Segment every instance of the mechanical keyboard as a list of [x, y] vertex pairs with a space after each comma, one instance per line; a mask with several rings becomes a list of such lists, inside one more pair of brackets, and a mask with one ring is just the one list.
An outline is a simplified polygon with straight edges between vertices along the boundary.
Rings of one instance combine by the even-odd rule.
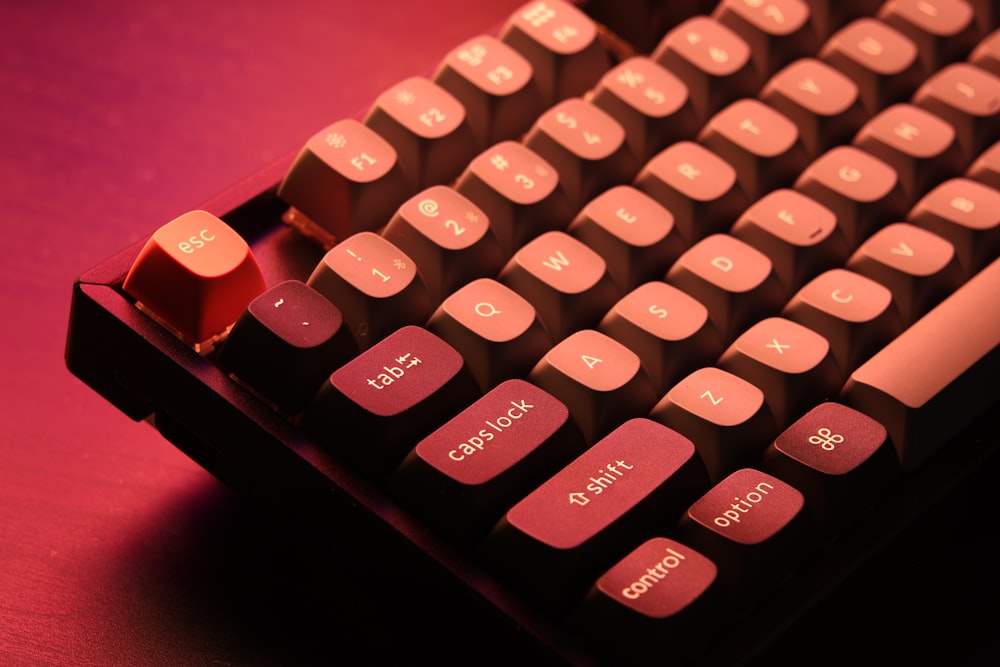
[[993, 0], [729, 0], [682, 3], [529, 1], [495, 30], [454, 45], [439, 62], [388, 89], [354, 118], [333, 119], [287, 156], [84, 273], [74, 285], [66, 357], [68, 368], [133, 420], [147, 420], [188, 456], [247, 498], [335, 538], [342, 557], [399, 569], [435, 602], [415, 623], [446, 639], [456, 630], [434, 619], [463, 617], [498, 648], [485, 661], [510, 653], [571, 664], [743, 664], [760, 655], [795, 622], [996, 458], [1000, 367], [1000, 9]]

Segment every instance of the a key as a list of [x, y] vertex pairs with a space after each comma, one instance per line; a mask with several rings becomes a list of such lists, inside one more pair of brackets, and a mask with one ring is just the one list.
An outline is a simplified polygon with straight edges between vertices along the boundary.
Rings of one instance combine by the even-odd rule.
[[601, 575], [570, 620], [583, 639], [610, 663], [641, 664], [647, 660], [650, 650], [684, 661], [696, 657], [696, 650], [710, 633], [724, 626], [733, 613], [730, 601], [718, 582], [718, 569], [712, 561], [690, 547], [665, 537], [654, 537], [643, 543]]
[[874, 114], [893, 103], [901, 102], [910, 97], [927, 73], [920, 66], [916, 47], [910, 39], [890, 26], [871, 18], [860, 18], [839, 29], [825, 44], [817, 57], [845, 74], [858, 85], [860, 98], [864, 107], [869, 114]]
[[847, 268], [872, 279], [889, 290], [904, 326], [909, 326], [958, 287], [964, 281], [964, 274], [959, 265], [953, 245], [939, 235], [907, 223], [894, 223], [877, 232], [858, 248], [846, 264]]
[[532, 303], [552, 340], [559, 341], [576, 330], [595, 326], [620, 295], [607, 271], [607, 265], [597, 253], [577, 239], [564, 232], [547, 232], [529, 242], [518, 251], [499, 275], [498, 280]]
[[768, 257], [751, 246], [729, 235], [715, 234], [702, 240], [687, 250], [670, 269], [666, 276], [666, 281], [689, 294], [705, 305], [724, 342], [729, 342], [752, 322], [771, 314], [776, 314], [787, 299], [787, 294], [774, 272], [772, 264]]
[[460, 101], [466, 111], [468, 120], [481, 145], [488, 146], [503, 141], [519, 138], [545, 107], [540, 91], [533, 81], [534, 72], [530, 63], [514, 49], [492, 36], [483, 35], [471, 39], [455, 48], [446, 55], [433, 77], [434, 81]]
[[791, 185], [809, 161], [808, 155], [799, 138], [798, 128], [779, 112], [755, 99], [743, 99], [735, 102], [720, 111], [711, 118], [698, 136], [698, 141], [721, 157], [736, 170], [738, 183], [751, 202], [768, 192], [780, 187]]
[[969, 162], [1000, 138], [1000, 77], [967, 63], [956, 63], [946, 67], [929, 77], [913, 95], [913, 104], [926, 109], [947, 121], [955, 130], [960, 144]]
[[739, 186], [735, 169], [724, 160], [703, 146], [693, 142], [683, 141], [671, 145], [655, 156], [645, 165], [635, 179], [633, 185], [667, 208], [674, 216], [674, 221], [680, 234], [689, 244], [714, 233], [727, 230], [747, 205], [747, 196]]
[[816, 200], [834, 213], [839, 227], [852, 249], [876, 230], [892, 222], [902, 220], [909, 209], [910, 200], [903, 191], [897, 173], [881, 160], [853, 146], [840, 146], [832, 149], [813, 161], [795, 183], [794, 189]]
[[380, 478], [392, 471], [422, 438], [478, 397], [476, 386], [465, 368], [461, 355], [441, 339], [418, 326], [406, 326], [397, 330], [333, 372], [303, 413], [302, 426], [321, 446], [351, 462], [367, 474]]
[[579, 96], [591, 88], [609, 67], [609, 59], [598, 37], [596, 25], [588, 16], [571, 4], [562, 0], [530, 1], [514, 12], [500, 32], [500, 39], [524, 55], [534, 68], [536, 83], [541, 91], [546, 107], [569, 97]]
[[811, 546], [814, 538], [813, 527], [801, 492], [775, 477], [755, 469], [742, 468], [720, 482], [691, 506], [684, 515], [680, 525], [681, 539], [709, 557], [718, 565], [720, 578], [747, 608], [752, 606], [756, 599], [780, 581], [799, 561]]
[[741, 36], [747, 43], [751, 52], [751, 59], [761, 80], [766, 80], [780, 68], [797, 59], [814, 54], [818, 40], [811, 23], [809, 7], [803, 0], [724, 0], [715, 7], [712, 17]]
[[843, 379], [903, 329], [903, 322], [893, 302], [893, 294], [884, 286], [860, 274], [843, 269], [832, 269], [816, 277], [796, 293], [784, 308], [782, 315], [819, 333], [829, 342], [832, 353], [840, 368]]
[[550, 609], [566, 608], [567, 602], [582, 595], [590, 583], [622, 556], [629, 546], [662, 530], [706, 486], [705, 473], [689, 439], [648, 419], [631, 419], [607, 435], [509, 510], [491, 534], [484, 548], [484, 558], [489, 566]]
[[412, 259], [387, 240], [371, 232], [362, 232], [349, 237], [329, 250], [319, 262], [308, 279], [307, 284], [335, 304], [342, 313], [360, 349], [365, 349], [400, 327], [409, 324], [423, 324], [434, 308]]
[[596, 330], [584, 329], [569, 336], [550, 349], [531, 372], [528, 380], [551, 393], [564, 403], [579, 426], [588, 445], [594, 443], [626, 419], [646, 415], [656, 400], [656, 395], [637, 355], [619, 342]]
[[814, 331], [788, 319], [774, 317], [761, 320], [742, 333], [719, 359], [718, 366], [746, 380], [762, 390], [779, 429], [786, 427], [812, 406], [837, 392], [843, 383], [843, 376], [832, 354], [830, 345], [824, 337]]
[[903, 468], [910, 471], [929, 458], [945, 443], [1000, 397], [1000, 386], [994, 381], [1000, 369], [1000, 322], [995, 309], [986, 306], [993, 303], [1000, 288], [1000, 258], [995, 260], [876, 354], [853, 373], [844, 388], [843, 395], [847, 404], [873, 417], [887, 428]]
[[870, 115], [862, 106], [857, 84], [838, 70], [820, 60], [805, 57], [790, 64], [772, 76], [759, 93], [760, 99], [780, 112], [798, 127], [801, 141], [809, 157], [814, 159], [827, 150], [839, 144], [848, 143], [857, 130]]
[[485, 213], [476, 205], [448, 186], [432, 186], [404, 202], [383, 231], [381, 235], [417, 262], [422, 280], [436, 304], [457, 288], [473, 279], [495, 275], [502, 267], [506, 259]]
[[500, 384], [418, 443], [393, 476], [389, 489], [415, 511], [463, 545], [471, 545], [484, 535], [510, 506], [578, 455], [583, 449], [582, 438], [570, 419], [567, 408], [552, 396], [523, 380], [511, 379]]
[[607, 72], [596, 86], [590, 101], [613, 116], [623, 127], [629, 147], [638, 160], [643, 163], [672, 142], [695, 137], [700, 124], [692, 106], [686, 84], [670, 71], [646, 56], [635, 56], [621, 63]]
[[423, 77], [410, 77], [393, 86], [377, 97], [373, 106], [364, 119], [364, 124], [374, 130], [395, 148], [398, 160], [410, 184], [411, 192], [435, 185], [449, 183], [457, 177], [466, 163], [487, 145], [478, 141], [466, 118], [466, 111], [459, 101], [442, 87]]
[[210, 339], [224, 333], [236, 320], [249, 303], [266, 289], [264, 277], [246, 241], [224, 222], [206, 211], [197, 210], [183, 214], [156, 230], [138, 254], [125, 278], [122, 289], [137, 301], [142, 309], [166, 325], [188, 343], [199, 348]]
[[322, 239], [324, 246], [330, 246], [355, 232], [377, 230], [385, 225], [398, 207], [413, 191], [400, 166], [396, 150], [373, 130], [356, 121], [348, 119], [336, 122], [311, 137], [300, 152], [279, 186], [278, 196], [293, 207], [285, 220], [310, 235], [315, 227], [332, 238]]
[[884, 427], [866, 415], [838, 403], [826, 402], [815, 407], [779, 435], [762, 458], [761, 469], [789, 483], [804, 495], [807, 507], [817, 527], [827, 536], [833, 536], [873, 502], [887, 493], [899, 476], [899, 467], [892, 444]]
[[562, 229], [572, 220], [574, 212], [564, 192], [559, 186], [559, 174], [552, 165], [522, 144], [510, 140], [491, 147], [472, 160], [456, 184], [456, 190], [475, 203], [486, 213], [503, 250], [508, 256], [529, 240], [546, 231]]
[[608, 190], [589, 202], [568, 227], [567, 232], [593, 249], [605, 260], [611, 278], [622, 293], [652, 279], [660, 278], [684, 250], [685, 244], [676, 228], [672, 214], [649, 196], [626, 184]]
[[951, 62], [964, 59], [979, 40], [981, 35], [975, 22], [975, 17], [971, 6], [963, 0], [887, 0], [878, 11], [877, 18], [906, 35], [916, 46], [925, 71], [932, 72]]
[[651, 411], [649, 417], [687, 436], [695, 445], [713, 484], [738, 468], [756, 460], [777, 434], [778, 430], [762, 391], [744, 379], [716, 367], [704, 367], [695, 371], [673, 386]]
[[639, 162], [629, 149], [625, 141], [625, 131], [615, 119], [598, 107], [580, 98], [570, 98], [558, 103], [542, 114], [523, 140], [525, 145], [553, 166], [559, 173], [560, 187], [565, 191], [571, 206], [576, 210], [596, 195], [617, 183], [630, 181], [639, 169]]
[[687, 84], [692, 104], [699, 122], [703, 123], [720, 109], [737, 99], [754, 95], [763, 82], [752, 65], [750, 48], [739, 35], [709, 16], [695, 16], [674, 27], [661, 41], [651, 55], [652, 59], [674, 73]]
[[949, 178], [961, 175], [967, 164], [953, 128], [937, 116], [911, 104], [898, 104], [889, 107], [870, 119], [859, 131], [852, 144], [875, 156], [893, 168], [899, 178], [900, 186], [912, 202], [939, 183]]
[[599, 330], [620, 342], [638, 355], [658, 395], [662, 395], [676, 382], [699, 367], [712, 364], [723, 351], [722, 340], [704, 305], [684, 292], [664, 282], [652, 281], [636, 288], [620, 299], [601, 321]]
[[495, 280], [484, 278], [469, 283], [447, 297], [428, 322], [427, 328], [448, 342], [464, 356], [470, 371], [484, 392], [506, 379], [526, 376], [542, 356], [551, 346], [552, 342], [532, 305], [520, 295]]
[[331, 302], [302, 282], [290, 280], [274, 286], [253, 300], [236, 322], [220, 351], [218, 364], [286, 413], [293, 415], [301, 411], [334, 369], [357, 354], [357, 347], [344, 322], [341, 313]]
[[735, 223], [730, 231], [732, 235], [762, 252], [771, 260], [775, 273], [789, 294], [793, 293], [807, 281], [824, 270], [843, 264], [849, 253], [846, 240], [838, 227], [835, 215], [828, 209], [811, 198], [793, 190], [781, 189], [769, 193], [750, 206]]
[[971, 180], [960, 178], [946, 181], [924, 196], [905, 217], [907, 221], [931, 231], [945, 238], [954, 246], [959, 263], [967, 276], [973, 275], [1000, 255], [1000, 192]]

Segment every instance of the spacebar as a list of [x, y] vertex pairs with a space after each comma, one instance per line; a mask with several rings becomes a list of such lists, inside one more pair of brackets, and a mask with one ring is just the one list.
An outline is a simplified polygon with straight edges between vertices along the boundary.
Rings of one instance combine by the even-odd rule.
[[1000, 383], [995, 381], [1000, 369], [1000, 317], [996, 302], [1000, 289], [1000, 260], [998, 258], [856, 370], [845, 385], [843, 395], [845, 402], [882, 422], [893, 439], [902, 468], [913, 470], [1000, 399]]

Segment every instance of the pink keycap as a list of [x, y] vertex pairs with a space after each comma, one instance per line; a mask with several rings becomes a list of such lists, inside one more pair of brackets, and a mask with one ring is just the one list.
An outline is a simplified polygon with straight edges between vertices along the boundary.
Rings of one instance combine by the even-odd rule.
[[639, 286], [620, 299], [600, 323], [599, 330], [619, 341], [638, 355], [658, 395], [662, 395], [676, 382], [697, 368], [712, 364], [723, 351], [722, 340], [704, 305], [684, 292], [664, 282], [654, 281]]
[[832, 355], [830, 345], [824, 337], [806, 327], [784, 318], [774, 317], [759, 321], [740, 335], [719, 359], [719, 367], [747, 380], [762, 390], [779, 429], [787, 426], [815, 404], [836, 393], [843, 382], [843, 375]]
[[932, 72], [951, 62], [964, 59], [981, 37], [975, 22], [974, 9], [964, 0], [887, 0], [879, 10], [877, 18], [898, 30], [915, 44], [925, 71]]
[[545, 108], [540, 91], [533, 81], [534, 71], [530, 63], [520, 54], [508, 45], [489, 35], [481, 35], [465, 42], [448, 53], [433, 76], [434, 81], [453, 95], [465, 108], [468, 120], [480, 145], [488, 146], [501, 141], [519, 138]]
[[581, 95], [592, 87], [609, 67], [609, 58], [598, 38], [597, 26], [592, 19], [570, 3], [562, 0], [530, 1], [513, 13], [500, 32], [500, 39], [521, 53], [531, 63], [535, 73], [535, 81], [542, 93], [546, 106], [569, 97]]
[[573, 426], [565, 406], [549, 394], [526, 382], [514, 379], [502, 383], [419, 442], [401, 465], [391, 483], [392, 491], [417, 512], [465, 544], [470, 544], [482, 536], [501, 516], [506, 509], [577, 456], [583, 449], [582, 439]]
[[567, 231], [596, 251], [605, 261], [612, 280], [623, 293], [649, 280], [662, 277], [671, 264], [680, 256], [686, 246], [675, 226], [673, 214], [649, 196], [630, 186], [622, 185], [611, 188], [589, 202], [572, 222]]
[[859, 247], [846, 264], [848, 269], [872, 279], [889, 290], [904, 326], [909, 326], [958, 287], [965, 280], [953, 245], [939, 235], [907, 223], [895, 223], [880, 230]]
[[760, 99], [780, 112], [798, 127], [801, 140], [810, 158], [814, 158], [836, 145], [847, 143], [869, 115], [862, 107], [857, 84], [838, 70], [819, 60], [812, 58], [803, 58], [792, 63], [772, 76], [759, 93]]
[[743, 99], [735, 102], [713, 115], [698, 136], [698, 141], [718, 155], [734, 168], [743, 191], [751, 201], [776, 188], [791, 185], [809, 161], [808, 155], [799, 138], [798, 128], [779, 112], [755, 99]]
[[630, 544], [654, 535], [706, 487], [704, 471], [688, 438], [647, 419], [632, 419], [611, 432], [509, 510], [490, 536], [485, 557], [490, 565], [548, 605], [557, 606], [572, 592], [583, 593], [590, 582], [622, 556]]
[[419, 440], [476, 398], [478, 393], [459, 353], [442, 340], [420, 327], [405, 325], [332, 373], [303, 415], [303, 428], [323, 447], [351, 461], [367, 474], [383, 476], [397, 466]]
[[824, 270], [843, 264], [849, 253], [847, 242], [837, 225], [836, 217], [831, 211], [811, 198], [793, 190], [779, 189], [767, 194], [748, 208], [735, 223], [730, 231], [732, 235], [764, 253], [771, 261], [776, 274], [790, 295], [810, 279]]
[[903, 330], [903, 322], [893, 302], [893, 294], [884, 286], [860, 274], [843, 269], [832, 269], [818, 276], [797, 292], [784, 308], [782, 315], [817, 332], [826, 339], [841, 371], [843, 379], [863, 362]]
[[656, 400], [656, 395], [637, 355], [617, 341], [595, 330], [585, 329], [571, 335], [555, 345], [538, 363], [529, 376], [530, 381], [549, 392], [566, 404], [588, 443], [594, 443], [626, 419], [646, 415]]
[[840, 146], [832, 149], [813, 161], [795, 183], [794, 189], [820, 202], [835, 214], [840, 228], [852, 249], [877, 229], [903, 219], [911, 201], [903, 191], [897, 174], [889, 165], [868, 153], [852, 146]]
[[739, 98], [752, 96], [759, 88], [762, 81], [753, 67], [750, 48], [740, 36], [713, 18], [706, 16], [695, 16], [678, 25], [666, 34], [653, 52], [652, 59], [670, 70], [687, 83], [693, 107], [699, 121], [703, 122], [720, 109]]
[[630, 181], [639, 169], [639, 161], [626, 146], [624, 129], [615, 119], [598, 107], [580, 98], [569, 98], [557, 104], [541, 115], [524, 139], [524, 144], [553, 166], [559, 173], [560, 187], [564, 189], [572, 207], [577, 209], [590, 199], [614, 184]]
[[[331, 125], [311, 137], [288, 171], [278, 189], [278, 196], [295, 209], [288, 221], [307, 228], [312, 223], [333, 237], [331, 244], [355, 232], [377, 230], [384, 226], [398, 206], [413, 192], [399, 164], [397, 152], [388, 142], [371, 129], [354, 120], [342, 120]], [[306, 221], [295, 218], [295, 212], [306, 217]]]
[[907, 221], [931, 231], [945, 238], [954, 246], [959, 263], [967, 276], [971, 276], [994, 260], [1000, 253], [1000, 192], [971, 180], [960, 178], [946, 181], [924, 196], [905, 217]]
[[777, 428], [762, 391], [742, 378], [715, 367], [705, 367], [695, 371], [674, 385], [649, 414], [651, 418], [687, 436], [695, 445], [713, 483], [718, 481], [736, 469], [757, 459], [777, 434]]
[[852, 144], [877, 157], [894, 169], [899, 178], [901, 187], [911, 200], [915, 200], [939, 183], [948, 178], [961, 175], [968, 164], [958, 144], [954, 128], [933, 114], [911, 104], [898, 104], [885, 109], [870, 120], [859, 130]]
[[564, 232], [547, 232], [527, 243], [518, 251], [499, 275], [498, 280], [522, 296], [533, 305], [553, 341], [559, 341], [576, 330], [595, 326], [621, 294], [612, 281], [604, 261], [595, 251], [577, 239]]
[[861, 18], [853, 21], [831, 36], [819, 53], [819, 58], [842, 72], [857, 83], [862, 104], [869, 113], [873, 114], [893, 103], [904, 101], [913, 93], [927, 73], [921, 68], [916, 47], [912, 41], [900, 32], [880, 21], [870, 18]]
[[827, 535], [834, 535], [874, 501], [888, 492], [899, 475], [899, 467], [892, 444], [884, 427], [866, 415], [838, 403], [825, 402], [815, 407], [779, 435], [762, 459], [761, 469], [787, 482], [803, 493], [807, 507], [817, 526]]
[[427, 325], [430, 330], [447, 341], [462, 354], [481, 389], [488, 390], [507, 378], [524, 377], [551, 346], [552, 342], [532, 305], [511, 289], [494, 280], [485, 278], [470, 282], [449, 296], [434, 313]]
[[423, 281], [436, 304], [457, 288], [473, 279], [495, 275], [503, 266], [505, 258], [485, 213], [476, 205], [450, 187], [444, 186], [432, 186], [404, 202], [383, 231], [382, 236], [408, 255], [417, 263]]
[[628, 145], [638, 160], [643, 163], [672, 142], [694, 137], [700, 125], [693, 109], [686, 84], [674, 74], [648, 57], [636, 56], [626, 60], [607, 72], [595, 88], [591, 101], [614, 117], [624, 128]]
[[786, 483], [766, 473], [750, 468], [743, 468], [722, 480], [688, 509], [681, 523], [682, 539], [709, 557], [718, 565], [720, 578], [747, 604], [771, 588], [795, 566], [812, 544], [812, 526], [802, 493]]
[[125, 278], [122, 289], [137, 301], [143, 309], [168, 326], [190, 344], [197, 346], [222, 333], [232, 324], [251, 301], [266, 289], [264, 277], [246, 241], [224, 222], [208, 212], [199, 210], [184, 214], [160, 227], [150, 238], [137, 256]]
[[747, 197], [738, 184], [736, 171], [730, 164], [706, 148], [694, 142], [683, 141], [673, 144], [652, 158], [641, 170], [634, 182], [635, 187], [647, 194], [670, 211], [680, 234], [689, 244], [714, 233], [727, 230], [746, 207]]
[[1000, 142], [997, 142], [988, 148], [979, 155], [967, 171], [967, 177], [990, 187], [996, 190], [1000, 190]]
[[763, 2], [756, 0], [724, 0], [715, 7], [713, 17], [745, 39], [751, 51], [751, 59], [761, 80], [765, 80], [783, 66], [801, 57], [805, 57], [814, 53], [819, 40], [810, 22], [810, 10], [807, 2], [800, 0], [770, 0]]
[[559, 186], [559, 175], [555, 168], [536, 153], [520, 143], [509, 141], [492, 146], [472, 160], [456, 184], [456, 189], [476, 204], [486, 213], [503, 250], [509, 255], [530, 239], [546, 231], [565, 228], [575, 214], [564, 192]]
[[449, 183], [457, 177], [467, 162], [487, 145], [478, 141], [466, 117], [465, 109], [457, 99], [442, 87], [423, 77], [410, 77], [393, 86], [377, 97], [373, 106], [364, 119], [364, 124], [374, 130], [396, 149], [399, 162], [413, 191], [439, 184]]
[[705, 305], [724, 341], [728, 343], [751, 323], [767, 315], [777, 313], [787, 299], [787, 294], [774, 272], [771, 261], [760, 251], [734, 237], [723, 234], [715, 234], [699, 241], [685, 252], [667, 273], [666, 281], [689, 294]]
[[966, 159], [970, 161], [1000, 138], [1000, 77], [967, 63], [954, 63], [931, 75], [913, 95], [913, 103], [941, 117], [955, 129], [959, 143], [964, 151]]
[[405, 324], [423, 324], [434, 307], [412, 259], [387, 240], [371, 232], [362, 232], [347, 238], [327, 252], [310, 275], [307, 284], [336, 305], [343, 315], [360, 349], [364, 349]]

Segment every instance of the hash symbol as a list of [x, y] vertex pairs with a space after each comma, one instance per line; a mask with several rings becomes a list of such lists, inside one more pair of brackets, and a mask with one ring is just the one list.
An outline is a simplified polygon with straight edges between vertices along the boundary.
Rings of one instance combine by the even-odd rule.
[[502, 155], [496, 154], [491, 158], [491, 162], [498, 170], [503, 171], [509, 167], [509, 163]]

